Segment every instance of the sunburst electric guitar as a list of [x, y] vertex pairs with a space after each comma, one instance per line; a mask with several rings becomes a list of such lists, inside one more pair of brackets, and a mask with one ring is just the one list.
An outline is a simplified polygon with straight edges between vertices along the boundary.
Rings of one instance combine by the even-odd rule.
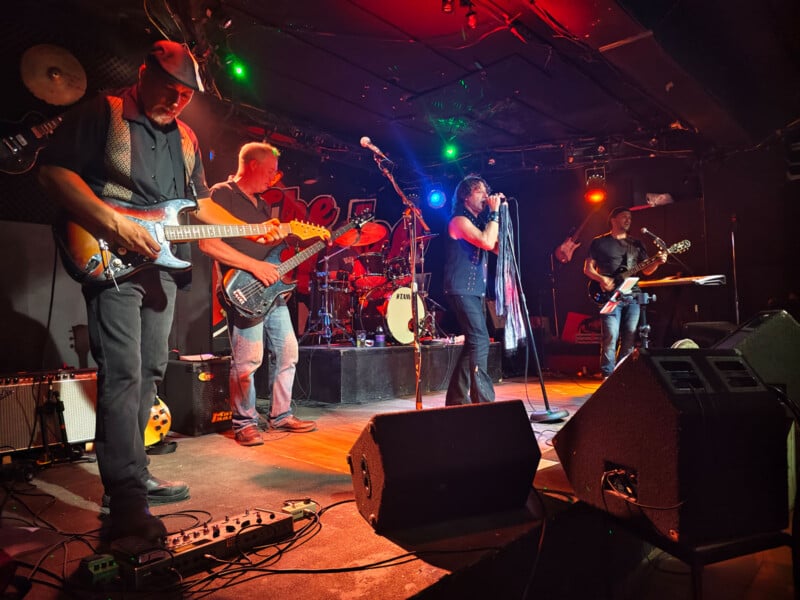
[[[149, 266], [159, 266], [167, 269], [179, 271], [191, 268], [191, 263], [175, 256], [169, 242], [186, 242], [212, 238], [245, 237], [265, 235], [271, 227], [264, 224], [221, 225], [180, 225], [178, 219], [182, 211], [195, 206], [193, 201], [185, 199], [175, 199], [144, 207], [118, 202], [108, 204], [129, 219], [144, 227], [159, 244], [161, 248], [157, 257], [152, 259], [122, 248], [110, 248], [105, 241], [94, 236], [81, 226], [70, 220], [63, 221], [54, 228], [55, 239], [61, 251], [62, 260], [68, 273], [77, 281], [85, 285], [103, 285], [123, 280], [139, 270]], [[279, 224], [283, 233], [296, 236], [303, 240], [329, 236], [329, 231], [323, 227], [300, 221]]]

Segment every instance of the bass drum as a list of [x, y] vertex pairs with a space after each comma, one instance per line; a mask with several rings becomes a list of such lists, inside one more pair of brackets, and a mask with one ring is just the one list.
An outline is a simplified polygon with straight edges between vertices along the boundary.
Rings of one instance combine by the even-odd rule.
[[[400, 344], [409, 344], [413, 342], [414, 338], [412, 319], [411, 288], [407, 287], [402, 287], [395, 290], [390, 295], [367, 295], [360, 299], [357, 321], [359, 329], [373, 334], [379, 325], [383, 327], [386, 333], [395, 341]], [[426, 314], [423, 300], [418, 294], [417, 299], [417, 316], [420, 327], [424, 323]]]

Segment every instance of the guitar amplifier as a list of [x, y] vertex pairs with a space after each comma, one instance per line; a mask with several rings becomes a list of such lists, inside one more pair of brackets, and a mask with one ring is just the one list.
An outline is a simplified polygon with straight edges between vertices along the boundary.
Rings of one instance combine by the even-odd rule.
[[230, 357], [214, 357], [216, 358], [194, 360], [178, 359], [169, 361], [164, 379], [158, 393], [169, 409], [172, 423], [171, 430], [185, 435], [196, 436], [214, 432], [221, 432], [231, 428], [232, 412], [230, 402], [228, 377], [230, 370]]
[[[95, 370], [71, 370], [67, 371], [23, 373], [0, 376], [0, 452], [24, 450], [31, 448], [41, 448], [43, 444], [40, 415], [37, 407], [46, 407], [49, 400], [60, 400], [63, 404], [63, 417], [68, 444], [77, 444], [93, 441], [95, 434], [95, 415], [97, 391], [97, 379]], [[49, 444], [62, 442], [57, 413], [44, 409], [46, 439]]]

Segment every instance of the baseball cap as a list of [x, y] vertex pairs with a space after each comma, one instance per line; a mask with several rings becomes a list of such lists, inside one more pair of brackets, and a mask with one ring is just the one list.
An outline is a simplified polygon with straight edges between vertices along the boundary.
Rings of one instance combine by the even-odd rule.
[[199, 66], [187, 46], [173, 41], [163, 40], [154, 43], [144, 61], [148, 66], [156, 68], [178, 82], [197, 91], [204, 92], [204, 87], [199, 72]]
[[612, 209], [609, 213], [608, 219], [610, 220], [618, 215], [623, 212], [631, 212], [631, 208], [626, 206], [617, 206]]

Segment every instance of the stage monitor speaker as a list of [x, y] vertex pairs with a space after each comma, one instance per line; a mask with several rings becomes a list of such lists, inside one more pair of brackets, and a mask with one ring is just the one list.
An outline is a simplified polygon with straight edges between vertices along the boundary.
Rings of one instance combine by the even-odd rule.
[[783, 310], [761, 312], [726, 337], [717, 342], [714, 347], [720, 349], [734, 349], [740, 352], [745, 359], [765, 383], [784, 389], [794, 406], [800, 408], [800, 326], [790, 314]]
[[[63, 405], [64, 426], [68, 443], [75, 444], [93, 441], [95, 434], [95, 415], [97, 391], [96, 371], [92, 370], [53, 371], [0, 376], [0, 452], [22, 450], [42, 447], [41, 424], [36, 408], [45, 405], [51, 392]], [[56, 412], [44, 412], [48, 444], [58, 444], [62, 442], [60, 426]]]
[[497, 513], [523, 508], [529, 495], [541, 455], [523, 404], [518, 400], [375, 415], [370, 421], [352, 447], [348, 457], [358, 510], [376, 532], [381, 533], [486, 514]]
[[230, 429], [232, 416], [229, 393], [230, 356], [200, 360], [170, 360], [159, 393], [169, 410], [171, 417], [171, 430], [185, 435], [196, 436]]
[[775, 391], [766, 386], [736, 350], [676, 349], [641, 351], [628, 356], [554, 437], [554, 446], [567, 477], [579, 499], [591, 505], [673, 541], [691, 546], [782, 530], [788, 525], [788, 497], [786, 441], [790, 420]]

